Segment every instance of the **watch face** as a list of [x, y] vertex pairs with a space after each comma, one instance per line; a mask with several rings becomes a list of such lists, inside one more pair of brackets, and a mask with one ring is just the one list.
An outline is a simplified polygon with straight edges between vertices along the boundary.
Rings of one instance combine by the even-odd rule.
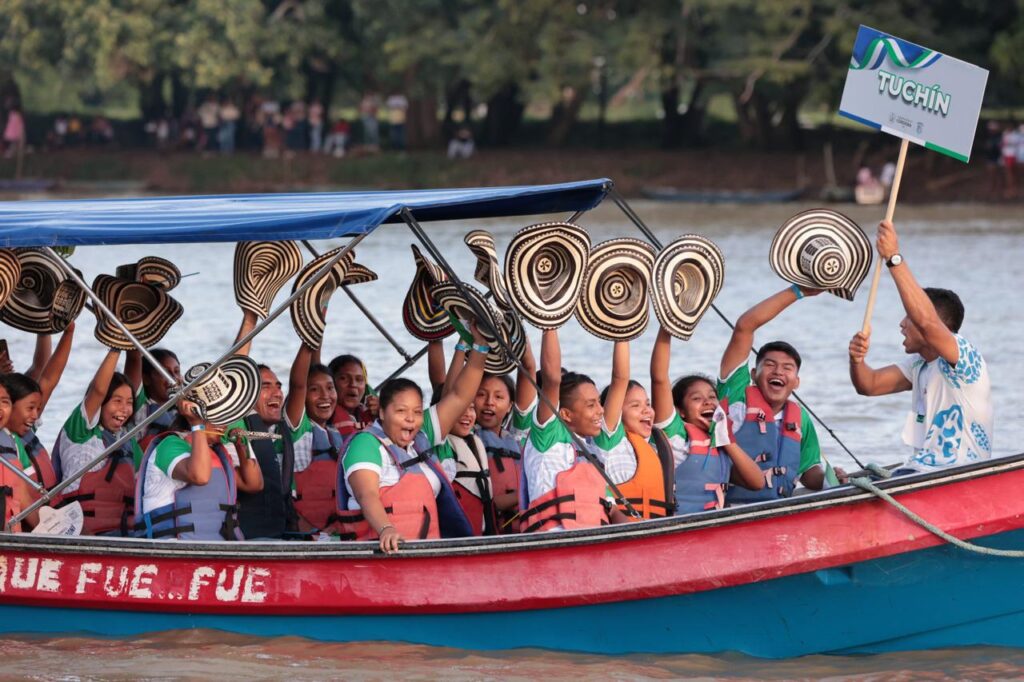
[[895, 266], [901, 264], [904, 258], [898, 253], [892, 256], [888, 261], [889, 266]]

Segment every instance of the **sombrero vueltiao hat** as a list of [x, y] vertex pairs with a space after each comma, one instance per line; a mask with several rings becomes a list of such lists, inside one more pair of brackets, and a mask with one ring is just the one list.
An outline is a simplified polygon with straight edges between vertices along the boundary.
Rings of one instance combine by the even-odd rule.
[[603, 242], [594, 247], [590, 252], [581, 295], [575, 313], [577, 320], [586, 331], [602, 339], [613, 341], [628, 341], [641, 336], [648, 324], [650, 303], [649, 292], [655, 257], [654, 249], [647, 242], [630, 238], [620, 238]]
[[[104, 304], [140, 342], [146, 348], [156, 345], [183, 313], [183, 307], [160, 287], [101, 274], [94, 280], [92, 289]], [[131, 350], [135, 347], [108, 317], [97, 308], [97, 323], [94, 335], [101, 343], [112, 349]]]
[[[71, 321], [75, 319], [84, 305], [85, 297], [80, 288], [67, 278], [66, 272], [40, 249], [15, 249], [20, 266], [18, 283], [0, 312], [0, 320], [17, 329], [35, 334], [49, 334], [63, 331]], [[61, 298], [62, 309], [59, 315], [53, 315], [53, 308], [57, 293], [66, 281]], [[70, 292], [78, 292], [72, 296], [65, 296]]]
[[10, 249], [0, 249], [0, 310], [5, 305], [19, 283], [21, 274], [21, 265], [16, 253]]
[[448, 280], [442, 269], [424, 257], [414, 243], [411, 246], [416, 264], [416, 273], [404, 300], [402, 314], [404, 323], [409, 333], [420, 340], [431, 341], [445, 338], [453, 332], [454, 328], [446, 312], [431, 296], [431, 287]]
[[294, 241], [254, 242], [240, 242], [236, 247], [234, 259], [234, 286], [236, 301], [241, 308], [264, 318], [270, 314], [274, 298], [280, 290], [302, 267], [303, 259], [298, 245]]
[[[507, 345], [511, 340], [504, 322], [505, 316], [502, 311], [486, 300], [482, 292], [470, 285], [462, 283], [462, 287], [475, 306], [470, 303], [454, 282], [441, 282], [431, 288], [431, 295], [443, 309], [468, 330], [470, 321], [475, 320], [479, 330], [490, 348], [485, 364], [485, 371], [494, 374], [506, 374], [515, 367], [515, 362], [507, 356], [492, 330], [496, 332]], [[483, 312], [486, 317], [482, 322], [478, 310]], [[520, 334], [523, 346], [525, 349], [525, 338]]]
[[347, 266], [342, 285], [349, 285], [369, 282], [378, 280], [378, 275], [367, 267], [355, 262], [349, 262]]
[[495, 303], [501, 308], [509, 308], [510, 305], [502, 271], [498, 261], [494, 239], [491, 234], [483, 230], [475, 230], [470, 232], [465, 236], [464, 241], [477, 259], [474, 278], [486, 287], [492, 293]]
[[540, 329], [558, 329], [572, 316], [581, 292], [591, 244], [589, 236], [584, 229], [571, 223], [554, 222], [534, 225], [519, 230], [511, 241], [506, 254], [504, 270], [510, 304], [524, 319]]
[[[293, 326], [303, 343], [315, 350], [321, 347], [326, 324], [327, 307], [331, 296], [343, 284], [348, 266], [354, 256], [349, 252], [333, 265], [328, 273], [320, 278], [301, 295], [292, 302], [290, 309]], [[319, 256], [305, 266], [296, 278], [292, 289], [293, 293], [309, 280], [331, 260], [336, 256], [341, 247]]]
[[[203, 381], [185, 392], [185, 398], [195, 403], [200, 409], [204, 420], [217, 425], [226, 425], [244, 417], [251, 411], [259, 396], [261, 385], [260, 372], [256, 362], [246, 356], [234, 355], [223, 363]], [[190, 382], [203, 373], [212, 363], [200, 363], [189, 369], [183, 376], [184, 382]]]
[[856, 291], [867, 275], [872, 259], [871, 243], [859, 226], [845, 215], [831, 209], [811, 209], [792, 217], [780, 227], [773, 240], [770, 251], [770, 264], [777, 274], [785, 280], [800, 286], [826, 290], [843, 299], [852, 301]]
[[676, 338], [687, 340], [691, 337], [696, 326], [719, 292], [724, 281], [724, 259], [720, 250], [713, 242], [699, 235], [692, 234], [681, 237], [662, 249], [655, 259], [651, 291], [651, 296], [657, 318], [663, 327]]
[[180, 270], [171, 262], [160, 257], [148, 256], [141, 259], [135, 263], [117, 267], [115, 271], [116, 278], [142, 283], [168, 291], [174, 288], [180, 283], [181, 277]]

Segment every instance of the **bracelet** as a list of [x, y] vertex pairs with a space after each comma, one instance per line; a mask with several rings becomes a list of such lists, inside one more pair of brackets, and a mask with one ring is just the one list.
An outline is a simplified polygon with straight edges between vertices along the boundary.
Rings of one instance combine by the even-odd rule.
[[455, 351], [464, 352], [469, 352], [471, 349], [471, 345], [460, 340], [455, 346]]
[[378, 536], [382, 535], [384, 531], [390, 528], [391, 529], [395, 529], [395, 525], [389, 523], [384, 525], [377, 531]]
[[792, 284], [790, 288], [795, 295], [797, 300], [804, 298], [804, 294], [800, 287], [796, 284]]
[[196, 424], [191, 427], [191, 432], [204, 431], [205, 431], [205, 425], [203, 424]]
[[485, 345], [479, 344], [472, 344], [472, 350], [485, 355], [490, 352], [490, 347]]

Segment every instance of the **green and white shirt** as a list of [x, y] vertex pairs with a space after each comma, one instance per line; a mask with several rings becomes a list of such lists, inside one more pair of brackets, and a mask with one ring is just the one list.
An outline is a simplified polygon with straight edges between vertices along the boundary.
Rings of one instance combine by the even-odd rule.
[[[387, 487], [397, 484], [401, 476], [401, 472], [390, 454], [377, 438], [371, 433], [363, 432], [355, 435], [349, 443], [342, 460], [346, 486], [349, 496], [348, 508], [355, 511], [360, 508], [352, 490], [349, 478], [354, 471], [369, 470], [374, 472], [380, 477], [379, 487]], [[447, 475], [449, 467], [454, 472], [455, 463], [453, 453], [438, 425], [438, 419], [435, 407], [431, 407], [425, 414], [421, 431], [431, 445], [435, 447], [435, 453]], [[440, 492], [441, 483], [433, 471], [426, 467], [421, 467], [436, 496]], [[416, 453], [411, 443], [406, 450], [410, 457], [415, 457]]]
[[18, 435], [6, 428], [3, 428], [2, 431], [12, 442], [17, 455], [18, 464], [26, 475], [34, 476], [36, 472], [29, 457], [26, 449], [22, 440]]
[[[655, 428], [660, 429], [665, 435], [670, 445], [673, 457], [674, 466], [677, 467], [686, 460], [689, 455], [689, 436], [686, 430], [684, 421], [681, 416], [677, 411], [673, 411], [672, 416], [665, 421], [655, 424]], [[655, 444], [652, 435], [651, 443], [653, 447]]]
[[[538, 422], [534, 413], [523, 455], [523, 467], [531, 501], [539, 498], [555, 488], [557, 474], [570, 469], [577, 461], [577, 453], [572, 436], [562, 421], [552, 414], [543, 425]], [[629, 456], [633, 458], [633, 471], [636, 466], [635, 457], [621, 427], [610, 434], [606, 427], [589, 443], [591, 452], [603, 461], [609, 460], [609, 454], [616, 464], [622, 460], [622, 443], [629, 449]], [[617, 435], [621, 430], [621, 437]]]
[[[725, 379], [718, 379], [718, 398], [728, 400], [730, 420], [734, 431], [738, 431], [746, 420], [746, 388], [752, 384], [752, 378], [749, 366], [744, 363], [739, 366]], [[798, 476], [802, 474], [822, 461], [819, 442], [813, 422], [805, 409], [801, 405], [801, 458]], [[784, 410], [773, 417], [781, 430]]]
[[[145, 476], [146, 484], [143, 493], [142, 512], [146, 513], [172, 503], [176, 492], [186, 487], [188, 482], [173, 478], [173, 472], [178, 463], [191, 456], [191, 444], [179, 435], [168, 435], [161, 440], [147, 462]], [[210, 456], [217, 457], [212, 452]]]
[[[291, 424], [286, 411], [284, 417], [287, 433], [285, 437], [291, 437], [294, 457], [294, 473], [303, 472], [310, 464], [313, 456], [313, 441], [314, 429], [323, 429], [318, 425], [312, 422], [304, 410], [297, 426]], [[283, 454], [283, 439], [274, 442], [276, 449]]]
[[538, 402], [536, 398], [531, 405], [525, 410], [520, 410], [514, 403], [512, 409], [512, 419], [508, 432], [522, 446], [525, 442], [528, 436], [536, 409]]
[[[65, 479], [86, 466], [106, 449], [103, 438], [104, 429], [100, 423], [101, 408], [91, 417], [84, 413], [84, 402], [79, 404], [65, 422], [59, 435], [56, 447]], [[133, 453], [133, 465], [137, 470], [143, 454], [135, 438], [129, 442]], [[72, 482], [65, 490], [65, 494], [79, 490], [81, 478]], [[100, 471], [106, 465], [106, 461], [100, 461], [91, 468], [91, 472]], [[113, 436], [117, 439], [123, 434], [123, 430]]]

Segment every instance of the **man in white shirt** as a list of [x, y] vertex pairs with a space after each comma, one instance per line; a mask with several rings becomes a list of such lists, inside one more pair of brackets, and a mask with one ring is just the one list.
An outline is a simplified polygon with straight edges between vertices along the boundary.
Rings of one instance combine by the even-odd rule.
[[849, 344], [851, 381], [859, 394], [873, 396], [912, 390], [912, 403], [902, 435], [903, 441], [913, 448], [913, 452], [897, 473], [925, 472], [990, 458], [993, 421], [990, 381], [986, 363], [976, 348], [958, 333], [963, 320], [964, 308], [958, 296], [950, 290], [919, 287], [900, 251], [895, 229], [891, 222], [883, 221], [879, 227], [876, 245], [880, 256], [888, 267], [899, 293], [907, 315], [900, 324], [905, 352], [912, 356], [904, 363], [873, 369], [864, 362], [869, 346], [869, 335], [857, 332]]

